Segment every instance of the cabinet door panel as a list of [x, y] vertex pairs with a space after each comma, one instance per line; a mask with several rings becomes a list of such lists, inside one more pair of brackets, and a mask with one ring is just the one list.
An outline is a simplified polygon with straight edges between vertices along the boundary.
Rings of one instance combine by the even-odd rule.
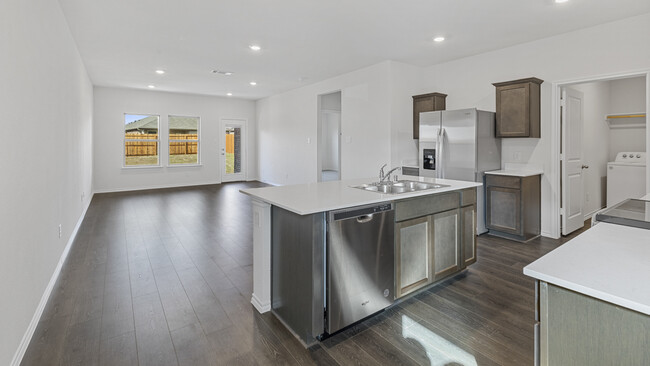
[[465, 266], [476, 262], [476, 206], [472, 205], [461, 208], [462, 227], [461, 234], [463, 246], [462, 256], [463, 260], [462, 265]]
[[433, 252], [434, 261], [433, 266], [434, 272], [433, 279], [436, 280], [444, 277], [458, 270], [460, 266], [459, 262], [460, 246], [460, 236], [459, 232], [460, 216], [458, 209], [452, 210], [436, 214], [432, 216], [433, 222]]
[[497, 88], [497, 106], [496, 123], [497, 126], [496, 137], [528, 137], [530, 134], [530, 113], [529, 108], [530, 88], [528, 83], [513, 85]]
[[487, 186], [487, 225], [488, 229], [496, 230], [517, 235], [522, 235], [521, 215], [520, 211], [521, 205], [521, 190], [502, 187], [493, 187]]
[[398, 297], [415, 290], [431, 282], [430, 259], [430, 221], [428, 217], [425, 217], [397, 223], [396, 254], [396, 293]]

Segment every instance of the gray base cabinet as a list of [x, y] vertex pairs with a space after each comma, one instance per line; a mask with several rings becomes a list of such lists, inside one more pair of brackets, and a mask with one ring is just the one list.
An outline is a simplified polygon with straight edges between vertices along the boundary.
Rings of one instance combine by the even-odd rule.
[[456, 273], [476, 261], [476, 188], [461, 191], [415, 198], [396, 202], [395, 247], [395, 263], [396, 299], [404, 296]]
[[396, 223], [395, 231], [396, 239], [395, 252], [396, 264], [398, 264], [395, 275], [396, 287], [396, 297], [400, 297], [420, 288], [432, 282], [431, 263], [431, 220], [429, 216], [425, 216]]
[[538, 287], [539, 308], [536, 341], [536, 350], [539, 357], [535, 363], [543, 366], [556, 365], [650, 365], [650, 316], [643, 314], [541, 281]]
[[455, 209], [432, 215], [433, 243], [433, 280], [436, 281], [446, 277], [460, 270], [461, 255], [460, 244], [460, 216], [459, 209]]
[[541, 175], [523, 177], [492, 175], [487, 174], [486, 179], [486, 226], [491, 234], [519, 241], [527, 241], [540, 235], [541, 223]]

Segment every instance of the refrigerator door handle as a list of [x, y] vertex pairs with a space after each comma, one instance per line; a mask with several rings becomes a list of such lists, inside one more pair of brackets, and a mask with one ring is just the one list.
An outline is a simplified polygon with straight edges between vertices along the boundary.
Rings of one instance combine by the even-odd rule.
[[442, 178], [443, 179], [445, 178], [444, 169], [444, 161], [445, 155], [444, 157], [445, 133], [445, 129], [441, 127], [438, 138], [439, 142], [439, 164], [438, 162], [439, 169], [438, 178]]
[[436, 140], [435, 153], [435, 176], [436, 178], [440, 178], [441, 170], [440, 149], [440, 139], [442, 128], [439, 128], [437, 132]]

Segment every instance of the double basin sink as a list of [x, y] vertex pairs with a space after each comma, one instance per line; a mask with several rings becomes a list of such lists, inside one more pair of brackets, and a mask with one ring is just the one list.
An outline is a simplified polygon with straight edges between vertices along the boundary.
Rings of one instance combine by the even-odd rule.
[[355, 188], [386, 194], [395, 194], [415, 192], [448, 187], [447, 185], [406, 180], [399, 180], [401, 181], [389, 182], [378, 182], [353, 186]]

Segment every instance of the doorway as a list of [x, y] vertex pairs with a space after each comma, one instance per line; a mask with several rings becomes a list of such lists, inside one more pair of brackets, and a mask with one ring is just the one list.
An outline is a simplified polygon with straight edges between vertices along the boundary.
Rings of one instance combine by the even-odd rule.
[[[642, 73], [558, 84], [556, 94], [559, 98], [556, 111], [559, 118], [559, 144], [556, 144], [559, 164], [559, 185], [560, 189], [558, 222], [561, 234], [566, 235], [583, 227], [583, 224], [597, 212], [608, 205], [607, 201], [608, 191], [617, 187], [608, 187], [608, 163], [615, 160], [617, 154], [623, 151], [632, 152], [645, 152], [648, 136], [646, 115], [649, 84], [647, 74]], [[645, 184], [641, 181], [641, 194], [648, 191], [647, 175]]]
[[317, 150], [318, 168], [318, 181], [333, 181], [341, 179], [341, 147], [340, 143], [341, 129], [341, 91], [332, 93], [319, 95], [318, 106], [318, 146]]
[[221, 157], [220, 161], [221, 179], [222, 182], [242, 181], [246, 180], [246, 148], [245, 144], [246, 140], [246, 120], [222, 120], [220, 125]]

